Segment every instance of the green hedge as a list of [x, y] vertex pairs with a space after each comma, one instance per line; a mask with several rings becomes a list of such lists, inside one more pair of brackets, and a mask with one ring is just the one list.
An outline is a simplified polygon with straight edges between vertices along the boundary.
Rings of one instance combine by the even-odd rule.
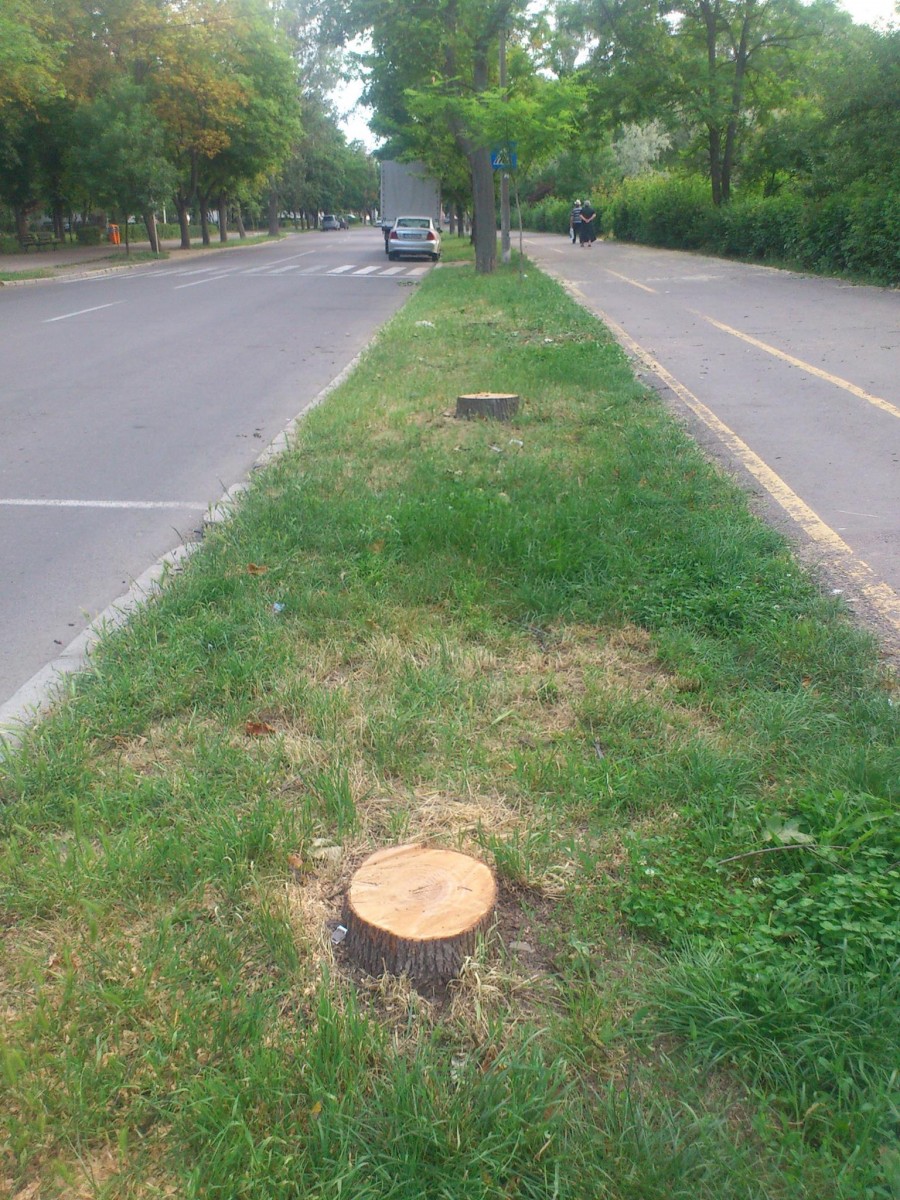
[[[708, 181], [698, 176], [650, 175], [624, 181], [609, 200], [594, 205], [600, 210], [600, 229], [622, 240], [678, 249], [705, 251], [737, 258], [788, 263], [824, 274], [851, 274], [880, 284], [900, 285], [900, 190], [887, 183], [876, 187], [861, 184], [855, 192], [814, 199], [786, 189], [771, 198], [756, 194], [739, 195], [718, 209], [712, 204]], [[531, 230], [567, 232], [569, 203], [549, 198], [536, 205], [523, 208], [523, 221]]]
[[571, 204], [565, 200], [550, 197], [536, 204], [522, 206], [523, 223], [527, 228], [539, 232], [556, 232], [562, 234], [568, 234]]
[[81, 225], [76, 228], [75, 233], [77, 242], [81, 245], [99, 245], [105, 234], [97, 225]]
[[900, 283], [900, 192], [887, 184], [876, 189], [861, 185], [855, 194], [844, 193], [816, 199], [788, 190], [768, 198], [757, 194], [740, 195], [718, 209], [711, 202], [708, 182], [701, 178], [657, 175], [624, 181], [609, 205], [608, 218], [616, 238], [673, 248], [710, 251], [734, 257], [789, 262], [820, 273], [848, 273], [893, 286]]

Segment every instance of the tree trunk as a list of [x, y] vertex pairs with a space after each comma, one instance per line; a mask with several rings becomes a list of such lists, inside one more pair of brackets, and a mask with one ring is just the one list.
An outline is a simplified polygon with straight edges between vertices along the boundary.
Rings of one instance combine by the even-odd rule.
[[147, 232], [151, 250], [154, 254], [159, 254], [160, 250], [155, 214], [154, 210], [145, 210], [142, 215], [145, 226]]
[[198, 204], [200, 212], [201, 235], [202, 245], [205, 247], [209, 247], [211, 243], [209, 225], [209, 212], [208, 208], [209, 198], [203, 193], [198, 193]]
[[475, 268], [477, 273], [491, 273], [495, 270], [497, 241], [495, 205], [494, 176], [489, 147], [475, 149], [468, 157], [472, 172], [474, 217], [473, 225], [475, 252]]
[[481, 392], [464, 394], [457, 396], [456, 418], [468, 419], [482, 417], [502, 421], [510, 420], [518, 412], [519, 398], [518, 394], [505, 393]]
[[279, 235], [278, 214], [279, 207], [277, 191], [273, 185], [270, 190], [268, 200], [268, 232], [270, 237], [275, 237]]
[[722, 190], [721, 131], [716, 127], [708, 126], [709, 164], [713, 203], [717, 206], [721, 205], [723, 197]]
[[175, 200], [178, 216], [181, 240], [180, 249], [187, 250], [191, 249], [189, 214], [189, 200], [180, 193], [176, 195]]
[[726, 203], [730, 198], [730, 181], [736, 154], [738, 124], [743, 103], [743, 93], [746, 73], [750, 56], [749, 44], [750, 26], [749, 15], [746, 14], [742, 23], [740, 41], [734, 50], [734, 73], [732, 89], [730, 116], [726, 129], [726, 133], [722, 167], [722, 198]]
[[227, 225], [227, 203], [223, 194], [218, 199], [217, 205], [219, 220], [219, 241], [226, 244], [228, 238]]
[[707, 120], [709, 165], [713, 203], [718, 207], [722, 202], [721, 179], [721, 129], [719, 123], [720, 108], [718, 101], [719, 72], [718, 67], [720, 5], [709, 0], [699, 0], [698, 9], [704, 27], [706, 47], [706, 76], [704, 84], [708, 116]]
[[473, 953], [478, 936], [490, 926], [498, 893], [493, 875], [485, 864], [458, 852], [409, 844], [383, 849], [368, 857], [352, 877], [344, 903], [345, 949], [370, 974], [407, 974], [417, 984], [446, 983], [458, 973], [465, 958]]
[[234, 207], [234, 217], [235, 223], [238, 233], [240, 239], [245, 239], [247, 235], [242, 216], [242, 212], [240, 204], [236, 203]]

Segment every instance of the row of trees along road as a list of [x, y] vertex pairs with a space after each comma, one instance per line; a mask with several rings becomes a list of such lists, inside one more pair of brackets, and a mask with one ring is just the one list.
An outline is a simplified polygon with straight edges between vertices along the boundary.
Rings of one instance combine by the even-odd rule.
[[[488, 149], [512, 138], [517, 143], [520, 187], [531, 200], [547, 194], [571, 199], [588, 188], [609, 196], [624, 177], [657, 168], [704, 178], [712, 205], [723, 209], [735, 196], [794, 189], [814, 198], [838, 194], [847, 202], [879, 209], [876, 223], [886, 242], [900, 237], [900, 34], [857, 25], [831, 0], [565, 0], [541, 8], [515, 0], [349, 0], [344, 7], [348, 27], [367, 37], [369, 49], [358, 59], [366, 82], [365, 99], [376, 110], [372, 127], [385, 141], [385, 155], [425, 159], [442, 180], [449, 201], [473, 194], [477, 269], [492, 270], [495, 251], [494, 189]], [[505, 88], [498, 81], [499, 42], [507, 40], [509, 71]]]
[[325, 98], [337, 79], [342, 30], [330, 17], [328, 4], [311, 0], [185, 0], [108, 0], [102, 5], [82, 5], [65, 0], [2, 0], [0, 7], [0, 200], [13, 211], [20, 237], [33, 213], [50, 212], [60, 237], [68, 214], [97, 207], [142, 214], [153, 249], [158, 249], [154, 211], [172, 204], [178, 213], [183, 247], [190, 246], [189, 215], [194, 208], [202, 214], [204, 242], [209, 240], [206, 212], [219, 211], [219, 237], [227, 237], [226, 213], [230, 207], [241, 227], [241, 205], [268, 204], [270, 225], [276, 224], [279, 208], [316, 213], [321, 207], [370, 208], [375, 202], [377, 179], [373, 161], [360, 144], [348, 145]]
[[[222, 238], [227, 207], [267, 200], [273, 230], [279, 209], [369, 208], [375, 201], [375, 166], [361, 145], [348, 147], [325, 100], [337, 77], [339, 48], [355, 35], [366, 49], [354, 57], [383, 157], [422, 158], [441, 179], [447, 204], [474, 212], [476, 268], [488, 272], [496, 265], [495, 179], [490, 148], [515, 141], [522, 191], [532, 200], [548, 194], [570, 199], [587, 189], [609, 195], [623, 177], [658, 168], [704, 178], [713, 205], [725, 208], [736, 195], [798, 187], [817, 195], [839, 194], [875, 211], [886, 244], [900, 237], [900, 34], [858, 27], [830, 0], [548, 0], [542, 7], [524, 0], [222, 0], [109, 0], [103, 6], [81, 6], [70, 0], [3, 0], [0, 9], [0, 198], [14, 210], [20, 229], [41, 205], [52, 213], [60, 233], [65, 212], [95, 203], [144, 215], [154, 245], [153, 210], [161, 203], [173, 202], [188, 246], [188, 213], [219, 208]], [[501, 42], [507, 71], [500, 84]]]

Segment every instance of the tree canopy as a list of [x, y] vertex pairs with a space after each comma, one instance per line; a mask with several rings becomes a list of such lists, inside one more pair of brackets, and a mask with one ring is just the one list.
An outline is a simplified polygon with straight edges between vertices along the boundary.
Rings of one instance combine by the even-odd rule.
[[312, 218], [321, 210], [374, 205], [375, 167], [364, 146], [347, 146], [330, 99], [349, 39], [364, 39], [357, 61], [382, 158], [422, 159], [441, 181], [446, 200], [473, 213], [477, 269], [492, 270], [496, 253], [496, 177], [490, 152], [515, 143], [522, 192], [533, 198], [609, 192], [624, 179], [668, 170], [703, 177], [714, 205], [726, 207], [735, 194], [754, 189], [769, 197], [788, 187], [809, 196], [880, 194], [897, 187], [900, 135], [900, 32], [858, 26], [831, 0], [547, 0], [542, 6], [520, 0], [238, 0], [109, 0], [103, 6], [74, 4], [71, 0], [5, 0], [0, 10], [0, 197], [23, 230], [30, 215], [43, 211], [61, 225], [65, 213], [97, 206], [150, 215], [161, 204], [175, 205], [187, 245], [190, 213], [218, 209], [222, 237], [229, 209], [270, 207], [270, 226], [283, 208]]
[[[65, 215], [99, 206], [124, 215], [174, 204], [182, 221], [182, 244], [189, 244], [188, 218], [192, 209], [219, 208], [222, 234], [226, 206], [248, 200], [255, 205], [292, 160], [310, 158], [302, 117], [312, 131], [312, 141], [322, 144], [321, 127], [327, 125], [337, 179], [349, 151], [326, 95], [335, 81], [342, 34], [324, 0], [132, 0], [110, 0], [102, 6], [79, 6], [64, 0], [5, 0], [0, 12], [0, 200], [12, 209], [21, 232], [32, 213], [49, 212], [60, 225]], [[327, 190], [330, 203], [347, 203], [330, 178]], [[308, 194], [308, 204], [316, 210], [325, 200], [324, 187], [317, 198]]]

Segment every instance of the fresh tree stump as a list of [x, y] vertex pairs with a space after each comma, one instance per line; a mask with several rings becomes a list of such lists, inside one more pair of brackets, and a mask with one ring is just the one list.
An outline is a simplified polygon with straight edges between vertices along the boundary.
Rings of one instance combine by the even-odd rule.
[[478, 934], [484, 932], [490, 923], [498, 895], [493, 874], [484, 863], [456, 851], [406, 844], [380, 850], [367, 858], [352, 877], [345, 900], [343, 922], [347, 930], [344, 944], [349, 954], [371, 974], [406, 974], [416, 983], [443, 983], [457, 975], [464, 959], [473, 952]]
[[511, 419], [518, 412], [519, 396], [515, 394], [482, 392], [457, 396], [456, 417], [466, 419], [481, 417], [504, 421]]

